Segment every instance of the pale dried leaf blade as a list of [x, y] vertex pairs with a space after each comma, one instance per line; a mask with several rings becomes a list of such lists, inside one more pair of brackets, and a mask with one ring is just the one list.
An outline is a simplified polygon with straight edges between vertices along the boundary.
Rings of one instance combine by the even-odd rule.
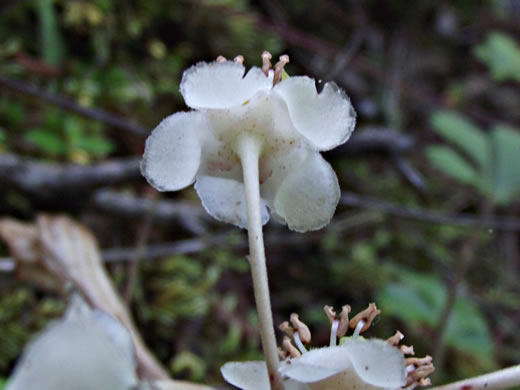
[[76, 282], [83, 280], [97, 268], [102, 267], [100, 255], [95, 239], [86, 229], [69, 218], [64, 216], [53, 217], [45, 215], [40, 215], [37, 220], [37, 225], [40, 236], [42, 248], [42, 260], [48, 268], [64, 279]]
[[10, 253], [15, 259], [17, 261], [29, 263], [36, 263], [40, 255], [38, 249], [38, 233], [36, 228], [31, 224], [22, 223], [9, 218], [2, 218], [0, 221], [0, 237], [8, 245]]
[[32, 283], [44, 289], [53, 291], [62, 289], [58, 277], [47, 271], [45, 266], [41, 260], [41, 248], [38, 231], [34, 225], [20, 222], [9, 218], [2, 218], [0, 221], [0, 239], [7, 244], [10, 254], [14, 259], [16, 263], [16, 276], [21, 280]]

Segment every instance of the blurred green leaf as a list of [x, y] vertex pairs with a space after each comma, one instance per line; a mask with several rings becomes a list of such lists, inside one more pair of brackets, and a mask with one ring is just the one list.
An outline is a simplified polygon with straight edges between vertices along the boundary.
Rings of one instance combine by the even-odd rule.
[[493, 129], [491, 138], [492, 142], [494, 162], [493, 170], [492, 185], [494, 200], [499, 203], [506, 203], [512, 199], [516, 194], [520, 193], [520, 130], [510, 127], [502, 125], [496, 125]]
[[449, 111], [437, 111], [432, 115], [431, 120], [432, 126], [436, 132], [449, 141], [456, 145], [477, 163], [480, 169], [484, 170], [489, 163], [490, 150], [488, 137], [484, 134], [482, 130], [477, 127], [463, 116], [457, 113]]
[[204, 376], [206, 369], [206, 363], [199, 357], [191, 352], [187, 351], [184, 351], [177, 354], [173, 360], [170, 366], [174, 374], [180, 374], [185, 371], [189, 371], [189, 379], [194, 381], [201, 380]]
[[444, 338], [447, 343], [461, 351], [467, 352], [485, 359], [490, 359], [492, 351], [492, 342], [488, 327], [485, 319], [478, 309], [477, 306], [470, 301], [465, 297], [459, 297], [456, 302], [451, 316], [448, 322]]
[[107, 139], [97, 136], [86, 136], [81, 138], [77, 144], [78, 147], [84, 150], [88, 153], [96, 157], [102, 157], [107, 155], [114, 150], [114, 146], [112, 142]]
[[[415, 272], [401, 270], [398, 274], [399, 282], [390, 283], [380, 291], [377, 300], [384, 311], [392, 314], [404, 321], [409, 325], [426, 325], [432, 328], [436, 327], [445, 304], [447, 294], [445, 285], [436, 277]], [[486, 320], [475, 305], [465, 297], [458, 297], [448, 322], [444, 338], [446, 343], [460, 351], [472, 354], [484, 360], [488, 359], [492, 351], [492, 343]]]
[[47, 64], [55, 66], [61, 65], [63, 58], [63, 42], [58, 28], [58, 24], [53, 0], [37, 0], [38, 14], [39, 14], [40, 24], [41, 51], [43, 59]]
[[63, 155], [66, 151], [66, 147], [64, 141], [54, 133], [45, 130], [39, 129], [35, 129], [25, 133], [24, 138], [29, 142], [33, 144], [37, 147], [44, 153], [48, 155], [55, 156]]
[[224, 354], [230, 354], [235, 352], [239, 350], [241, 342], [242, 334], [242, 326], [237, 322], [233, 322], [229, 327], [227, 335], [221, 342], [220, 347], [220, 352]]
[[444, 287], [437, 278], [418, 273], [406, 272], [400, 272], [400, 283], [391, 283], [384, 287], [379, 294], [377, 300], [379, 304], [384, 310], [412, 324], [426, 324], [431, 327], [435, 327], [444, 302], [446, 294]]
[[499, 81], [511, 79], [512, 80], [520, 81], [520, 47], [514, 39], [510, 36], [501, 32], [490, 32], [483, 43], [475, 48], [475, 54], [479, 59], [487, 65], [493, 78]]
[[447, 175], [465, 184], [477, 184], [480, 180], [479, 175], [471, 165], [467, 161], [451, 148], [443, 146], [431, 146], [426, 149], [427, 157], [433, 165]]

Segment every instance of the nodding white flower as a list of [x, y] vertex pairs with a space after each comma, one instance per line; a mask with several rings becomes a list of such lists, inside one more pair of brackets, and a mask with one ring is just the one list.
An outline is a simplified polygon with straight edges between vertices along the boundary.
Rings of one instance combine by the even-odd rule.
[[[434, 371], [430, 356], [421, 359], [413, 358], [405, 359], [404, 354], [413, 354], [413, 349], [405, 346], [399, 348], [398, 343], [404, 336], [399, 332], [388, 340], [368, 339], [359, 336], [359, 334], [369, 328], [376, 315], [381, 312], [371, 303], [368, 308], [349, 320], [350, 307], [345, 305], [339, 317], [326, 305], [325, 310], [331, 322], [331, 338], [329, 347], [308, 350], [305, 346], [310, 340], [310, 332], [294, 313], [291, 317], [292, 327], [287, 321], [279, 327], [288, 335], [284, 340], [284, 351], [280, 351], [281, 356], [285, 358], [281, 363], [279, 370], [283, 377], [286, 390], [341, 390], [412, 389], [418, 385], [424, 386], [429, 385], [429, 380], [425, 377]], [[265, 363], [260, 361], [226, 363], [221, 369], [225, 380], [243, 390], [270, 390]], [[352, 337], [344, 337], [349, 327], [354, 329]], [[336, 344], [338, 336], [344, 341], [340, 346]]]
[[64, 389], [85, 390], [129, 390], [138, 384], [132, 339], [127, 330], [114, 318], [103, 312], [90, 309], [82, 299], [76, 296], [71, 303], [64, 317], [46, 328], [36, 339], [29, 344], [8, 383], [6, 390], [25, 390], [29, 389], [48, 390]]
[[321, 92], [317, 92], [314, 79], [304, 76], [282, 78], [283, 67], [288, 61], [288, 56], [282, 56], [273, 71], [270, 64], [270, 53], [263, 52], [263, 69], [252, 67], [247, 73], [241, 56], [230, 62], [222, 58], [210, 63], [198, 63], [184, 72], [179, 89], [191, 111], [176, 113], [164, 119], [154, 130], [147, 140], [141, 168], [149, 183], [160, 191], [177, 191], [195, 183], [195, 188], [207, 212], [217, 219], [243, 228], [247, 227], [247, 213], [239, 147], [241, 137], [254, 137], [260, 145], [259, 174], [263, 225], [269, 220], [269, 210], [276, 219], [286, 223], [293, 230], [301, 232], [321, 228], [330, 221], [340, 198], [340, 190], [335, 172], [318, 152], [332, 149], [347, 141], [355, 126], [355, 113], [348, 97], [334, 82], [325, 83]]

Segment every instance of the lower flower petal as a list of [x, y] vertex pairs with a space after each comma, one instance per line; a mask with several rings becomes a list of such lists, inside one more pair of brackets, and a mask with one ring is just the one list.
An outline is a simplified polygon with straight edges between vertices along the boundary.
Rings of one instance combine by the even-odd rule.
[[348, 351], [341, 347], [327, 347], [325, 348], [315, 349], [302, 355], [302, 356], [291, 360], [289, 364], [281, 365], [280, 372], [284, 375], [294, 380], [305, 383], [312, 383], [320, 381], [335, 375], [351, 367], [350, 357]]
[[207, 126], [203, 114], [196, 112], [182, 112], [167, 117], [156, 127], [147, 139], [141, 167], [142, 173], [153, 187], [160, 191], [177, 191], [192, 184], [199, 168], [201, 157], [201, 147], [197, 134], [200, 129]]
[[327, 82], [319, 95], [317, 92], [314, 79], [302, 76], [303, 77], [291, 77], [279, 83], [273, 90], [284, 99], [293, 123], [297, 130], [305, 137], [319, 150], [329, 150], [347, 141], [354, 129], [356, 120], [356, 115], [348, 96], [333, 82]]
[[[202, 176], [196, 179], [195, 188], [201, 200], [203, 206], [208, 213], [215, 218], [220, 221], [233, 224], [241, 228], [247, 229], [247, 208], [244, 185], [243, 183], [232, 179], [208, 176]], [[262, 224], [266, 224], [269, 219], [269, 214], [265, 202], [261, 199], [261, 204]]]
[[125, 331], [111, 323], [106, 330], [107, 323], [106, 319], [102, 319], [87, 307], [84, 312], [80, 311], [68, 311], [64, 319], [57, 321], [48, 327], [34, 340], [29, 343], [25, 350], [22, 358], [17, 365], [6, 389], [11, 390], [24, 390], [29, 389], [48, 390], [63, 389], [86, 390], [99, 389], [126, 390], [137, 384], [137, 379], [133, 357], [126, 355], [129, 351], [126, 340], [120, 340], [120, 332]]
[[[243, 390], [269, 390], [270, 388], [267, 369], [265, 362], [261, 361], [251, 361], [247, 362], [229, 362], [221, 367], [221, 372], [225, 380], [229, 383]], [[293, 390], [301, 390], [296, 388]]]
[[330, 222], [340, 198], [340, 190], [337, 178], [331, 166], [317, 153], [310, 153], [304, 162], [299, 166], [293, 169], [279, 185], [275, 194], [273, 203], [274, 211], [287, 222], [290, 229], [300, 232], [319, 229]]
[[341, 347], [346, 349], [349, 353], [354, 368], [357, 374], [362, 380], [370, 385], [387, 388], [399, 388], [405, 385], [406, 380], [405, 361], [402, 353], [395, 347], [383, 340], [375, 339], [369, 340], [350, 340], [344, 343]]

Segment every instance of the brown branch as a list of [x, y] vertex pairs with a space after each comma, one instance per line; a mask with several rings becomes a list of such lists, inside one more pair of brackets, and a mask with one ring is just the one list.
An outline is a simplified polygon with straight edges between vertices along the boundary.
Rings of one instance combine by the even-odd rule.
[[[154, 206], [154, 201], [147, 197], [133, 195], [107, 189], [100, 189], [95, 192], [92, 198], [92, 204], [97, 210], [109, 215], [131, 219], [137, 219], [144, 218]], [[163, 224], [169, 224], [175, 221], [181, 225], [187, 230], [195, 234], [201, 234], [205, 233], [207, 229], [206, 224], [210, 220], [208, 215], [199, 204], [194, 204], [183, 201], [159, 200], [155, 206], [154, 217], [154, 223]]]
[[11, 154], [0, 155], [0, 184], [8, 188], [14, 188], [30, 195], [35, 198], [43, 200], [53, 199], [62, 194], [70, 193], [79, 194], [99, 187], [126, 182], [140, 178], [140, 158], [134, 157], [115, 159], [83, 166], [83, 165], [47, 163], [21, 157]]
[[326, 153], [330, 156], [343, 155], [359, 155], [375, 153], [386, 153], [391, 155], [400, 154], [406, 154], [416, 150], [416, 140], [413, 136], [384, 127], [370, 126], [365, 126], [357, 129], [353, 134], [350, 140], [344, 144]]
[[426, 209], [414, 209], [382, 200], [366, 197], [350, 192], [343, 192], [340, 203], [346, 206], [363, 208], [375, 210], [400, 217], [439, 224], [456, 225], [465, 226], [482, 229], [490, 229], [520, 231], [520, 219], [508, 217], [490, 216], [483, 218], [469, 214], [462, 213], [458, 214], [449, 214]]
[[104, 110], [84, 107], [78, 104], [69, 98], [61, 95], [52, 94], [40, 88], [20, 80], [13, 79], [5, 76], [0, 76], [0, 86], [4, 87], [12, 91], [37, 98], [41, 100], [77, 114], [84, 117], [105, 123], [110, 126], [142, 136], [149, 135], [149, 130], [138, 124], [129, 121], [117, 115]]

